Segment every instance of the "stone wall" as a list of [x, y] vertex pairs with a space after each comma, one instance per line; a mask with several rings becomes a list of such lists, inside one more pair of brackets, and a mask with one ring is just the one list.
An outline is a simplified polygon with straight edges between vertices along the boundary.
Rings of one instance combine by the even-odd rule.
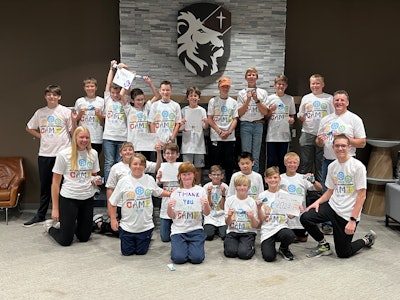
[[[258, 86], [267, 89], [269, 93], [273, 93], [273, 81], [276, 75], [281, 74], [284, 69], [285, 46], [286, 10], [286, 0], [257, 1], [253, 0], [245, 1], [232, 0], [223, 2], [203, 1], [220, 4], [231, 12], [232, 18], [230, 57], [224, 71], [207, 77], [200, 77], [188, 71], [177, 56], [177, 16], [179, 10], [198, 1], [142, 1], [120, 0], [121, 61], [125, 63], [140, 74], [149, 75], [157, 87], [162, 80], [172, 81], [174, 94], [183, 94], [188, 86], [195, 85], [201, 89], [202, 95], [213, 96], [218, 92], [216, 81], [222, 74], [231, 77], [232, 81], [231, 95], [235, 95], [246, 83], [244, 79], [245, 70], [249, 67], [256, 67], [259, 72]], [[146, 94], [150, 92], [147, 86], [138, 81], [136, 86], [144, 88]]]

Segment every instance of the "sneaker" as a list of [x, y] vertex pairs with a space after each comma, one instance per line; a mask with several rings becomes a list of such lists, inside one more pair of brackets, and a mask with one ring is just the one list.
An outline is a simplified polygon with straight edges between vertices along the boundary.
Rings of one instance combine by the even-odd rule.
[[333, 229], [330, 225], [324, 224], [322, 224], [321, 228], [321, 232], [322, 231], [324, 235], [332, 235], [333, 233]]
[[294, 259], [294, 257], [292, 253], [289, 248], [281, 248], [280, 246], [279, 251], [280, 255], [281, 254], [284, 259], [290, 261]]
[[96, 231], [100, 230], [99, 226], [98, 228], [98, 223], [100, 222], [104, 222], [104, 219], [102, 214], [97, 214], [93, 216], [93, 220], [92, 229], [93, 232]]
[[34, 216], [32, 219], [24, 223], [23, 224], [24, 227], [30, 227], [34, 226], [38, 224], [41, 224], [46, 220], [42, 219], [38, 218], [40, 217]]
[[50, 219], [43, 221], [43, 226], [46, 232], [48, 232], [51, 227], [53, 227], [57, 229], [61, 228], [60, 227], [60, 222], [57, 222], [51, 219]]
[[372, 230], [371, 230], [363, 237], [364, 241], [366, 241], [367, 242], [365, 246], [369, 248], [373, 245], [377, 237], [377, 234]]
[[323, 243], [325, 244], [320, 244], [309, 252], [306, 256], [310, 258], [313, 257], [317, 257], [331, 255], [332, 253], [330, 246], [328, 242]]

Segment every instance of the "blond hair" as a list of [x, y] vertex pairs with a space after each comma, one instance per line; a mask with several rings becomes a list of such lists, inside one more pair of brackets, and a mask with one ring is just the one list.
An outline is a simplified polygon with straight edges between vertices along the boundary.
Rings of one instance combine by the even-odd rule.
[[298, 154], [294, 152], [288, 152], [284, 157], [284, 163], [286, 164], [289, 159], [293, 159], [297, 161], [299, 164], [300, 162], [300, 158]]
[[272, 167], [270, 167], [266, 169], [264, 174], [265, 178], [272, 176], [277, 174], [280, 175], [279, 168], [280, 167], [274, 166]]
[[[83, 126], [78, 126], [75, 130], [72, 137], [71, 146], [71, 155], [70, 159], [71, 167], [72, 170], [78, 170], [78, 154], [77, 139], [77, 135], [81, 133], [81, 132], [85, 132], [88, 133], [90, 139], [90, 134], [89, 129]], [[86, 149], [90, 158], [91, 158], [91, 151], [92, 149], [90, 141], [89, 142], [86, 148]]]
[[258, 72], [256, 68], [254, 67], [250, 67], [246, 70], [245, 74], [245, 78], [246, 78], [248, 73], [256, 73], [257, 77], [258, 80]]
[[235, 177], [234, 181], [234, 185], [235, 187], [241, 185], [245, 185], [249, 187], [250, 187], [251, 183], [251, 181], [247, 176], [243, 175], [239, 175]]
[[315, 79], [323, 83], [324, 83], [324, 77], [322, 75], [318, 74], [313, 74], [310, 78], [309, 80], [312, 81], [310, 80]]

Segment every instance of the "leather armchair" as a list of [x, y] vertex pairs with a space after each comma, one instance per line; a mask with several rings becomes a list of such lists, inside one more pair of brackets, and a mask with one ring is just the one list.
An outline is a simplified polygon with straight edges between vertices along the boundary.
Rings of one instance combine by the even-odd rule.
[[8, 208], [13, 208], [19, 205], [19, 198], [21, 194], [25, 180], [25, 174], [23, 162], [23, 157], [0, 157], [0, 208], [5, 210], [6, 223], [8, 226]]

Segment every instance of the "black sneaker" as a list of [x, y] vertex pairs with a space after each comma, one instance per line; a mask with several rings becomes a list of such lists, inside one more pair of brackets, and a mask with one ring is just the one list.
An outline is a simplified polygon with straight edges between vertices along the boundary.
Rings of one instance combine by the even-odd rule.
[[294, 257], [292, 253], [289, 248], [281, 248], [280, 246], [279, 251], [280, 255], [281, 254], [284, 259], [290, 261], [294, 259]]
[[34, 216], [32, 219], [24, 223], [23, 224], [24, 227], [30, 227], [34, 226], [38, 224], [42, 224], [45, 220], [46, 219], [41, 219], [37, 216]]
[[376, 237], [377, 239], [377, 234], [372, 230], [370, 230], [363, 238], [366, 243], [366, 245], [365, 246], [369, 248], [374, 244]]

